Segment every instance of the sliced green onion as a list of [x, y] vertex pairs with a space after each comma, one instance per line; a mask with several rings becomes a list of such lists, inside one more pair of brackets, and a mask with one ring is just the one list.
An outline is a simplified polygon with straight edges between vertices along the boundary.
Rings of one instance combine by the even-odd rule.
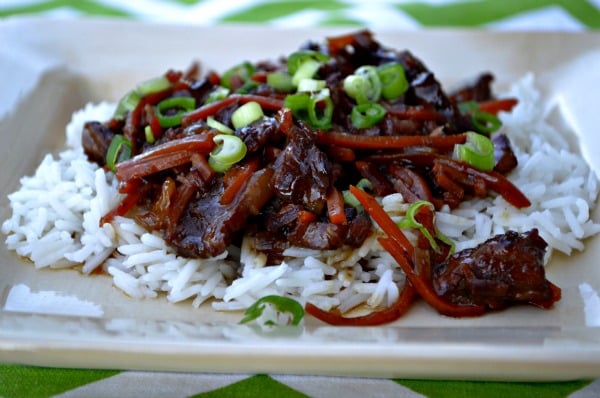
[[298, 67], [297, 71], [292, 75], [292, 84], [297, 87], [302, 79], [313, 78], [319, 69], [321, 65], [317, 60], [308, 59]]
[[222, 133], [227, 134], [233, 134], [234, 132], [231, 128], [224, 124], [218, 121], [212, 116], [208, 116], [207, 119], [207, 125], [212, 128]]
[[351, 113], [351, 121], [353, 126], [358, 129], [370, 127], [380, 122], [385, 116], [387, 112], [385, 108], [379, 104], [373, 103], [365, 103], [354, 106]]
[[414, 218], [420, 208], [424, 206], [429, 206], [433, 211], [434, 207], [433, 204], [427, 201], [421, 200], [410, 204], [403, 219], [399, 222], [397, 224], [399, 228], [414, 228], [419, 230], [428, 241], [431, 247], [435, 251], [439, 253], [440, 249], [435, 239], [437, 238], [443, 242], [451, 246], [450, 253], [454, 252], [454, 243], [436, 228], [435, 230], [436, 236], [434, 238], [426, 228]]
[[[241, 325], [257, 319], [263, 314], [266, 305], [270, 305], [274, 306], [277, 312], [284, 313], [288, 313], [292, 315], [291, 325], [298, 326], [304, 316], [304, 310], [301, 304], [295, 300], [287, 297], [275, 295], [268, 295], [270, 296], [265, 296], [258, 300], [246, 310], [244, 314], [245, 316], [240, 322]], [[272, 321], [267, 321], [266, 325], [274, 326], [276, 324]]]
[[253, 90], [258, 87], [258, 83], [254, 81], [250, 80], [246, 82], [238, 89], [236, 91], [237, 94], [247, 94], [251, 92]]
[[213, 90], [208, 96], [204, 103], [207, 104], [215, 102], [222, 100], [228, 96], [230, 92], [228, 88], [220, 86], [219, 86]]
[[296, 119], [303, 120], [308, 120], [308, 108], [310, 105], [310, 95], [305, 92], [300, 93], [292, 94], [285, 96], [284, 107], [290, 109], [293, 115]]
[[372, 189], [372, 185], [371, 181], [366, 178], [363, 178], [357, 182], [356, 187], [362, 190], [363, 190], [367, 191]]
[[266, 82], [268, 86], [276, 90], [284, 92], [290, 92], [294, 90], [294, 86], [292, 82], [292, 77], [289, 73], [283, 72], [274, 72], [267, 74], [267, 78]]
[[365, 65], [358, 68], [355, 73], [346, 77], [343, 83], [343, 88], [347, 95], [354, 99], [359, 104], [379, 101], [381, 94], [382, 85], [378, 75], [377, 70], [374, 66], [369, 66]]
[[142, 97], [163, 91], [171, 87], [171, 83], [165, 76], [161, 76], [141, 83], [137, 85], [136, 90]]
[[241, 106], [232, 113], [231, 120], [232, 124], [235, 129], [241, 128], [254, 122], [262, 118], [264, 115], [263, 111], [260, 105], [256, 101], [251, 101]]
[[292, 111], [293, 115], [298, 119], [308, 122], [312, 127], [324, 130], [331, 128], [333, 113], [333, 104], [328, 89], [324, 89], [316, 93], [312, 93], [302, 92], [286, 96], [284, 106]]
[[304, 78], [299, 81], [297, 91], [300, 92], [309, 92], [320, 91], [326, 87], [326, 80], [319, 80], [308, 78]]
[[344, 203], [355, 208], [360, 208], [361, 204], [355, 196], [348, 190], [345, 190], [341, 192], [344, 200]]
[[398, 98], [408, 90], [409, 86], [408, 80], [406, 79], [404, 67], [400, 64], [396, 62], [391, 62], [377, 67], [377, 72], [382, 86], [381, 90], [381, 94], [383, 98], [390, 100]]
[[296, 73], [302, 64], [309, 60], [315, 61], [320, 64], [324, 63], [329, 61], [330, 57], [320, 52], [309, 50], [304, 50], [293, 53], [289, 56], [287, 61], [288, 73], [292, 76]]
[[233, 89], [231, 80], [235, 76], [239, 77], [244, 83], [250, 80], [255, 71], [255, 67], [249, 62], [245, 61], [229, 69], [222, 75], [221, 80], [221, 85], [229, 89]]
[[330, 97], [328, 89], [322, 89], [319, 93], [311, 94], [308, 109], [308, 121], [312, 126], [312, 127], [324, 130], [331, 128], [334, 107], [333, 102]]
[[[195, 108], [195, 98], [191, 97], [174, 97], [163, 100], [156, 106], [156, 115], [161, 126], [165, 128], [177, 126], [181, 124], [182, 116], [183, 114], [192, 110]], [[172, 114], [166, 114], [170, 110], [176, 110], [176, 112]]]
[[463, 114], [467, 114], [472, 113], [478, 110], [479, 109], [479, 105], [477, 102], [473, 101], [466, 101], [458, 104], [459, 111]]
[[227, 134], [219, 134], [214, 137], [213, 142], [217, 145], [209, 155], [208, 162], [211, 168], [216, 172], [225, 172], [235, 164], [245, 157], [247, 150], [245, 143], [238, 136]]
[[499, 129], [502, 125], [500, 119], [494, 115], [486, 112], [479, 111], [475, 111], [471, 117], [471, 122], [476, 131], [485, 134], [490, 134]]
[[145, 138], [146, 140], [149, 144], [153, 144], [155, 141], [154, 133], [153, 133], [151, 125], [146, 125], [144, 129]]
[[132, 90], [125, 94], [119, 101], [113, 117], [116, 119], [120, 120], [124, 119], [125, 115], [129, 112], [133, 111], [136, 107], [141, 99], [140, 95], [134, 90]]
[[106, 164], [111, 171], [116, 172], [116, 164], [131, 158], [132, 152], [132, 143], [126, 138], [122, 134], [117, 134], [112, 139], [107, 152], [106, 159]]
[[453, 154], [453, 158], [466, 163], [482, 171], [492, 171], [495, 165], [494, 154], [494, 146], [491, 140], [484, 135], [473, 132], [467, 132], [466, 135], [467, 138], [465, 144], [458, 144], [454, 146]]

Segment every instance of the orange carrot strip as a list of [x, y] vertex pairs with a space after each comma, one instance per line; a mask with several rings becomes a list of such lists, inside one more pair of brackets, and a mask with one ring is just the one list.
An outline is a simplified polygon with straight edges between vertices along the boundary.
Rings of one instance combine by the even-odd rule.
[[406, 253], [409, 258], [413, 258], [414, 251], [413, 247], [404, 234], [398, 227], [390, 217], [373, 197], [362, 190], [354, 186], [350, 186], [350, 191], [357, 199], [386, 234], [396, 242]]
[[501, 111], [509, 112], [517, 105], [518, 101], [516, 98], [503, 98], [505, 99], [500, 99], [483, 101], [478, 103], [479, 109], [480, 111], [496, 115]]
[[409, 262], [402, 247], [395, 240], [388, 237], [378, 239], [383, 248], [387, 250], [398, 263], [417, 292], [427, 303], [437, 310], [440, 314], [453, 317], [470, 317], [482, 315], [485, 311], [485, 306], [481, 305], [472, 305], [466, 306], [457, 305], [444, 301], [438, 296], [430, 285], [420, 275], [416, 274], [412, 266]]
[[339, 225], [347, 223], [344, 207], [344, 200], [342, 195], [340, 191], [334, 187], [330, 186], [327, 192], [326, 199], [328, 214], [329, 219], [331, 223]]
[[462, 134], [445, 136], [369, 136], [352, 134], [337, 132], [328, 132], [318, 131], [316, 137], [317, 143], [327, 145], [338, 145], [344, 147], [358, 149], [398, 149], [419, 146], [424, 146], [450, 149], [456, 144], [463, 144], [466, 140], [466, 135]]
[[347, 317], [331, 312], [325, 311], [310, 303], [306, 303], [305, 308], [305, 312], [320, 320], [329, 324], [337, 326], [376, 326], [392, 322], [398, 319], [407, 312], [413, 302], [415, 290], [411, 283], [407, 281], [396, 302], [391, 307], [362, 316], [354, 317]]
[[241, 192], [252, 175], [254, 171], [258, 170], [259, 164], [258, 159], [253, 159], [242, 166], [237, 168], [233, 177], [226, 180], [230, 180], [221, 197], [219, 202], [223, 205], [231, 204], [240, 191]]

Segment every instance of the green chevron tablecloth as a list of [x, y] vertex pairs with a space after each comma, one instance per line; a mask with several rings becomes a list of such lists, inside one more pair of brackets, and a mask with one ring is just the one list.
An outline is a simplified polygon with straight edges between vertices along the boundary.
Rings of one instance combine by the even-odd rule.
[[[321, 26], [334, 25], [363, 26], [374, 28], [418, 29], [430, 27], [467, 27], [476, 29], [581, 31], [600, 29], [600, 0], [380, 0], [376, 1], [336, 0], [277, 1], [273, 0], [137, 0], [133, 1], [101, 0], [70, 1], [66, 0], [1, 0], [0, 5], [0, 18], [14, 18], [21, 15], [42, 14], [50, 18], [84, 18], [95, 16], [138, 19], [144, 21], [180, 22], [207, 25], [225, 23], [252, 23], [276, 26]], [[456, 397], [474, 396], [497, 397], [600, 397], [600, 381], [587, 380], [555, 383], [525, 383], [375, 379], [313, 376], [230, 374], [206, 374], [46, 368], [0, 364], [0, 397], [77, 397], [132, 396], [207, 397], [220, 396], [245, 397], [294, 396], [327, 397], [333, 396]]]

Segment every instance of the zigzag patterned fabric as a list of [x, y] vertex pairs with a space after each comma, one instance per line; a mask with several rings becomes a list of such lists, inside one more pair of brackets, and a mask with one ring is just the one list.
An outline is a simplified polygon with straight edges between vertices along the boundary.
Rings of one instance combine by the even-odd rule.
[[0, 17], [24, 14], [42, 14], [54, 17], [102, 16], [109, 17], [127, 17], [141, 20], [211, 25], [217, 23], [258, 23], [279, 26], [347, 25], [402, 29], [415, 29], [425, 27], [462, 27], [496, 29], [556, 30], [577, 31], [600, 28], [600, 0], [594, 0], [430, 0], [424, 1], [406, 0], [402, 1], [384, 0], [363, 1], [349, 0], [292, 0], [288, 1], [266, 0], [152, 0], [119, 2], [112, 0], [93, 0], [75, 1], [61, 0], [29, 1], [7, 0], [0, 4]]
[[[600, 0], [379, 0], [370, 1], [340, 0], [277, 1], [273, 0], [138, 0], [128, 1], [106, 0], [50, 0], [42, 1], [3, 0], [0, 4], [0, 19], [31, 15], [42, 15], [53, 18], [118, 17], [151, 22], [155, 21], [204, 25], [231, 23], [247, 23], [277, 26], [359, 26], [372, 28], [419, 29], [433, 27], [453, 27], [500, 30], [522, 30], [583, 31], [600, 29]], [[56, 369], [0, 364], [0, 397], [101, 397], [105, 396], [186, 397], [321, 397], [344, 396], [442, 397], [449, 398], [471, 396], [500, 397], [508, 396], [531, 397], [585, 397], [600, 396], [600, 380], [551, 383], [518, 383], [377, 379], [307, 376], [173, 373], [76, 369]]]

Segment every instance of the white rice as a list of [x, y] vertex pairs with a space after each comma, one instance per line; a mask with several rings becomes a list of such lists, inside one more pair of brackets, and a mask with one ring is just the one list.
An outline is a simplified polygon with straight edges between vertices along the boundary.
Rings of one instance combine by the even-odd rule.
[[[55, 157], [47, 154], [33, 176], [22, 177], [20, 189], [9, 195], [12, 216], [2, 224], [7, 246], [21, 256], [31, 259], [36, 268], [80, 267], [85, 275], [100, 267], [112, 276], [114, 285], [133, 298], [166, 297], [170, 302], [190, 301], [195, 308], [209, 299], [216, 310], [236, 310], [246, 308], [265, 295], [272, 294], [291, 296], [303, 303], [309, 301], [326, 310], [337, 307], [343, 312], [361, 305], [372, 307], [391, 304], [397, 299], [404, 275], [389, 254], [380, 247], [374, 234], [359, 248], [325, 252], [301, 248], [291, 248], [285, 251], [286, 260], [280, 265], [266, 266], [266, 256], [254, 251], [251, 238], [245, 238], [241, 248], [233, 247], [218, 257], [210, 259], [188, 259], [177, 256], [157, 233], [147, 231], [130, 219], [118, 217], [110, 224], [99, 226], [99, 219], [120, 201], [114, 177], [86, 160], [81, 145], [81, 129], [86, 120], [108, 120], [115, 106], [103, 103], [89, 106], [74, 114], [66, 130], [67, 149]], [[590, 220], [599, 192], [597, 177], [573, 148], [569, 148], [565, 133], [557, 130], [547, 120], [551, 108], [540, 101], [531, 76], [525, 76], [508, 94], [519, 98], [519, 103], [512, 113], [502, 113], [503, 131], [510, 137], [520, 165], [509, 177], [534, 204], [520, 211], [507, 204], [501, 196], [470, 200], [451, 212], [448, 207], [437, 213], [437, 227], [455, 242], [457, 250], [475, 246], [493, 235], [511, 230], [523, 232], [537, 227], [551, 249], [567, 254], [584, 249], [583, 240], [600, 232], [600, 225]], [[400, 220], [407, 207], [399, 193], [381, 199], [382, 206], [396, 219]]]

